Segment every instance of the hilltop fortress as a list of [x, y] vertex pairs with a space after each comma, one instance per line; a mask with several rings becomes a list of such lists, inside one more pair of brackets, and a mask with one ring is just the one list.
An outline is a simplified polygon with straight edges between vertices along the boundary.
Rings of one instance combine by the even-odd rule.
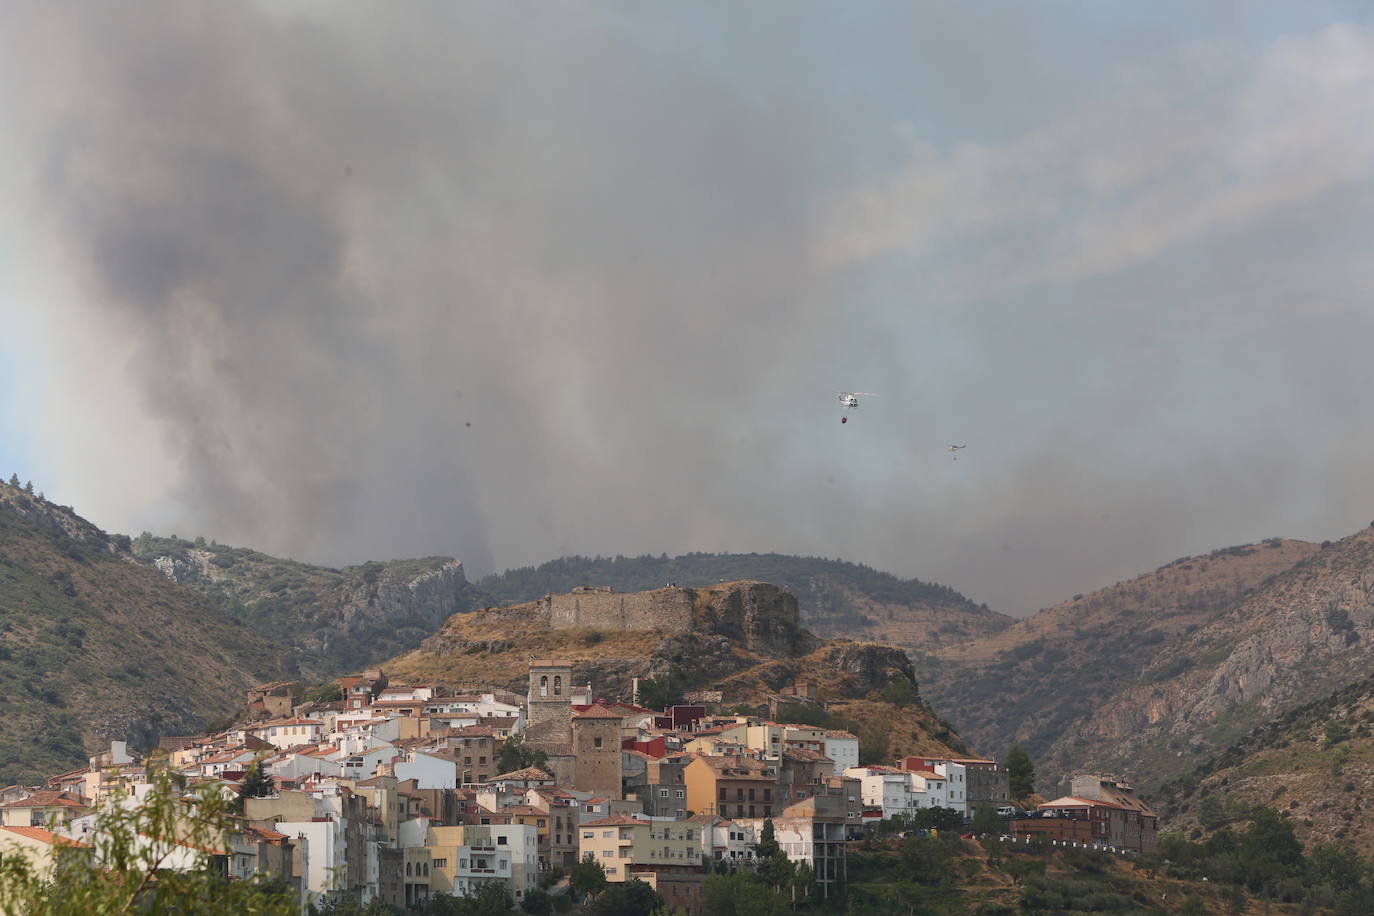
[[565, 594], [547, 595], [537, 603], [552, 629], [585, 628], [615, 630], [646, 630], [672, 634], [711, 633], [737, 640], [750, 650], [788, 657], [809, 652], [821, 641], [801, 627], [797, 600], [791, 593], [765, 582], [732, 582], [704, 588], [681, 588], [672, 586], [645, 592], [617, 593], [608, 586], [580, 586]]
[[547, 608], [550, 626], [555, 629], [582, 627], [605, 629], [651, 630], [669, 633], [683, 633], [691, 631], [694, 605], [693, 590], [671, 586], [651, 591], [627, 593], [615, 593], [610, 586], [578, 586], [569, 593], [545, 596], [541, 601]]

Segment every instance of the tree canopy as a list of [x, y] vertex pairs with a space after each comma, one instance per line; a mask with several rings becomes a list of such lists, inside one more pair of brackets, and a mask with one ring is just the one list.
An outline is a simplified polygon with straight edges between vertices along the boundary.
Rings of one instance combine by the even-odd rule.
[[1034, 793], [1034, 785], [1036, 777], [1035, 767], [1027, 751], [1019, 744], [1014, 744], [1009, 750], [1006, 757], [1005, 766], [1008, 773], [1010, 791], [1013, 798], [1018, 799], [1026, 798]]

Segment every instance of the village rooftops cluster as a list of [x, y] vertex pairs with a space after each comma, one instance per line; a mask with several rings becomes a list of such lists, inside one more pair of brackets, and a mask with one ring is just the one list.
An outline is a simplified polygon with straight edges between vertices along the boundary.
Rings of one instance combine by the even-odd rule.
[[[645, 880], [676, 910], [702, 912], [702, 883], [712, 862], [750, 868], [764, 823], [771, 820], [785, 854], [812, 867], [822, 896], [847, 877], [846, 845], [885, 819], [939, 807], [971, 816], [978, 805], [1008, 806], [1007, 773], [994, 760], [911, 756], [889, 765], [860, 765], [858, 739], [846, 731], [782, 723], [763, 715], [715, 715], [702, 703], [655, 711], [628, 702], [594, 699], [590, 686], [574, 687], [570, 662], [539, 658], [530, 664], [529, 692], [524, 698], [494, 689], [451, 694], [443, 685], [392, 685], [380, 670], [342, 678], [338, 702], [304, 701], [300, 685], [286, 681], [249, 690], [247, 719], [218, 734], [163, 739], [158, 750], [190, 786], [210, 781], [237, 795], [247, 781], [270, 777], [270, 791], [245, 798], [241, 828], [215, 857], [227, 877], [272, 874], [296, 889], [302, 906], [342, 892], [400, 907], [421, 907], [433, 894], [471, 895], [485, 884], [500, 883], [518, 903], [551, 869], [566, 869], [589, 855], [601, 862], [609, 881]], [[118, 789], [137, 797], [148, 786], [143, 758], [119, 741], [80, 770], [51, 777], [46, 787], [0, 789], [0, 852], [20, 847], [34, 854], [100, 829], [92, 806]], [[1144, 850], [1153, 849], [1155, 817], [1128, 787], [1103, 777], [1083, 777], [1068, 795], [1011, 824], [1016, 831]]]

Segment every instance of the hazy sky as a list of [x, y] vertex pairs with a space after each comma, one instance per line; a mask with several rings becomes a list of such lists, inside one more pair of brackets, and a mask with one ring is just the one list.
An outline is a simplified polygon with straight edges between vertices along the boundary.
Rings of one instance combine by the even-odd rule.
[[[807, 3], [337, 2], [85, 4], [8, 0], [0, 9], [0, 463], [111, 531], [193, 534], [330, 564], [440, 552], [464, 558], [472, 575], [567, 554], [769, 550], [840, 557], [943, 583], [1018, 615], [1194, 552], [1270, 536], [1338, 538], [1374, 519], [1374, 256], [1374, 22], [1357, 3]], [[877, 391], [841, 426], [836, 389]]]

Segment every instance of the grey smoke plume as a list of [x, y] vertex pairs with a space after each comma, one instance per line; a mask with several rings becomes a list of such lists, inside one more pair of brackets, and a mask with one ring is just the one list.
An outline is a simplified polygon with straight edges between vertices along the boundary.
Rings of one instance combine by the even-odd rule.
[[[1086, 81], [1051, 43], [1064, 24], [1021, 14], [1016, 25], [873, 6], [864, 31], [814, 5], [641, 10], [610, 4], [143, 4], [137, 17], [121, 6], [17, 3], [0, 12], [0, 98], [13, 130], [0, 152], [0, 239], [13, 254], [0, 299], [38, 303], [13, 315], [24, 336], [10, 378], [34, 380], [30, 435], [55, 493], [110, 529], [175, 529], [323, 562], [451, 552], [478, 573], [562, 554], [765, 549], [839, 556], [942, 582], [1018, 614], [1196, 550], [1272, 535], [1332, 537], [1363, 523], [1368, 445], [1341, 396], [1369, 388], [1370, 272], [1348, 241], [1371, 228], [1370, 30], [1337, 25], [1254, 49], [1182, 40], [1176, 57]], [[835, 388], [878, 390], [841, 429]], [[942, 446], [968, 440], [956, 464]]]

